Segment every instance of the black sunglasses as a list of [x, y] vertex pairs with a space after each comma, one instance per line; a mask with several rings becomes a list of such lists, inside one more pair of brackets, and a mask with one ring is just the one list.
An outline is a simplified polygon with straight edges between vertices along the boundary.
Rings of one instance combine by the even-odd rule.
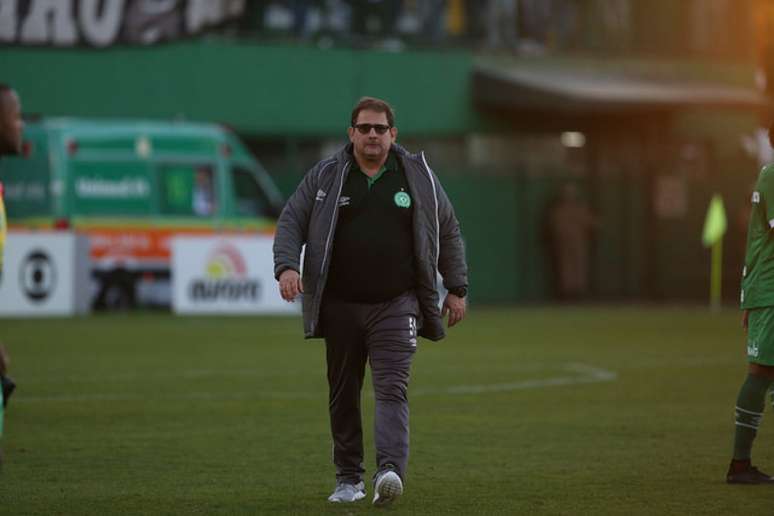
[[362, 123], [356, 124], [353, 127], [359, 131], [360, 133], [365, 135], [370, 133], [372, 129], [379, 135], [384, 135], [390, 128], [390, 126], [382, 124], [377, 124]]

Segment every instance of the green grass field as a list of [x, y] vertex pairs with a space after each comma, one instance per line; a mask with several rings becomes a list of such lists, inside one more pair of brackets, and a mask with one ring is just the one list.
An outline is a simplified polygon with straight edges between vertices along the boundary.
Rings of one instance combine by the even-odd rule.
[[[736, 310], [713, 315], [703, 308], [595, 308], [472, 309], [468, 318], [441, 343], [420, 342], [411, 383], [412, 453], [404, 497], [386, 512], [397, 514], [718, 514], [771, 515], [774, 511], [774, 486], [728, 487], [723, 481], [731, 447], [734, 401], [745, 372], [743, 342]], [[5, 462], [0, 481], [0, 514], [361, 514], [376, 511], [367, 500], [339, 507], [325, 502], [333, 486], [322, 341], [302, 341], [299, 320], [288, 318], [177, 318], [165, 314], [96, 316], [77, 320], [1, 321], [0, 336], [12, 353], [12, 374], [20, 386], [6, 413]], [[766, 471], [774, 471], [774, 414], [770, 414], [758, 436], [755, 460]], [[368, 475], [373, 472], [371, 417], [373, 407], [370, 387], [364, 391]]]

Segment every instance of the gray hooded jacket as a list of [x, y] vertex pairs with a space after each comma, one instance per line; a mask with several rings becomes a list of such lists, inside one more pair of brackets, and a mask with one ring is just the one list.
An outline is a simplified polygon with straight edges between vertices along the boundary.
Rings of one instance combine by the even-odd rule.
[[[279, 218], [273, 247], [275, 279], [286, 269], [300, 270], [301, 247], [305, 244], [303, 271], [303, 312], [305, 338], [322, 337], [318, 323], [321, 304], [334, 242], [338, 213], [338, 201], [348, 173], [354, 160], [352, 146], [348, 145], [332, 157], [319, 162], [308, 172], [285, 206]], [[403, 166], [414, 206], [415, 291], [420, 305], [419, 335], [432, 340], [440, 340], [445, 336], [436, 286], [437, 272], [441, 274], [446, 289], [468, 285], [464, 247], [458, 222], [451, 204], [438, 179], [428, 165], [423, 153], [411, 154], [398, 145], [392, 145], [393, 150]]]

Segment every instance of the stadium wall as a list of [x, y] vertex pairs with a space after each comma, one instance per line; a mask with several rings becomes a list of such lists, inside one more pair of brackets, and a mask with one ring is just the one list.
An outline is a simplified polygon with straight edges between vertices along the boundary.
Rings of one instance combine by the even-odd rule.
[[[358, 98], [364, 95], [382, 96], [398, 107], [402, 134], [459, 133], [468, 130], [477, 117], [470, 101], [469, 78], [472, 56], [464, 51], [389, 52], [342, 49], [321, 50], [302, 46], [275, 46], [224, 40], [204, 39], [152, 47], [116, 48], [97, 51], [88, 49], [4, 48], [0, 55], [0, 68], [4, 80], [12, 82], [23, 95], [25, 112], [55, 116], [137, 117], [169, 119], [178, 118], [222, 122], [242, 133], [254, 135], [292, 135], [339, 136], [347, 126], [349, 112]], [[48, 80], [41, 80], [43, 70]]]

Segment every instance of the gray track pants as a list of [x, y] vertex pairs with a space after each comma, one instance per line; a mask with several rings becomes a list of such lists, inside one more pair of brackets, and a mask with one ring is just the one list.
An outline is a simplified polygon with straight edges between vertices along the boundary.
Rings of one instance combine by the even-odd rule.
[[333, 453], [337, 480], [356, 483], [360, 481], [364, 472], [361, 412], [361, 391], [364, 378], [366, 361], [370, 362], [375, 398], [375, 432], [376, 460], [378, 471], [392, 466], [401, 477], [405, 479], [409, 450], [409, 412], [407, 392], [412, 358], [416, 349], [418, 302], [413, 292], [408, 292], [390, 301], [377, 304], [350, 303], [327, 299], [323, 303], [321, 313], [322, 328], [326, 344], [330, 421], [334, 447]]

